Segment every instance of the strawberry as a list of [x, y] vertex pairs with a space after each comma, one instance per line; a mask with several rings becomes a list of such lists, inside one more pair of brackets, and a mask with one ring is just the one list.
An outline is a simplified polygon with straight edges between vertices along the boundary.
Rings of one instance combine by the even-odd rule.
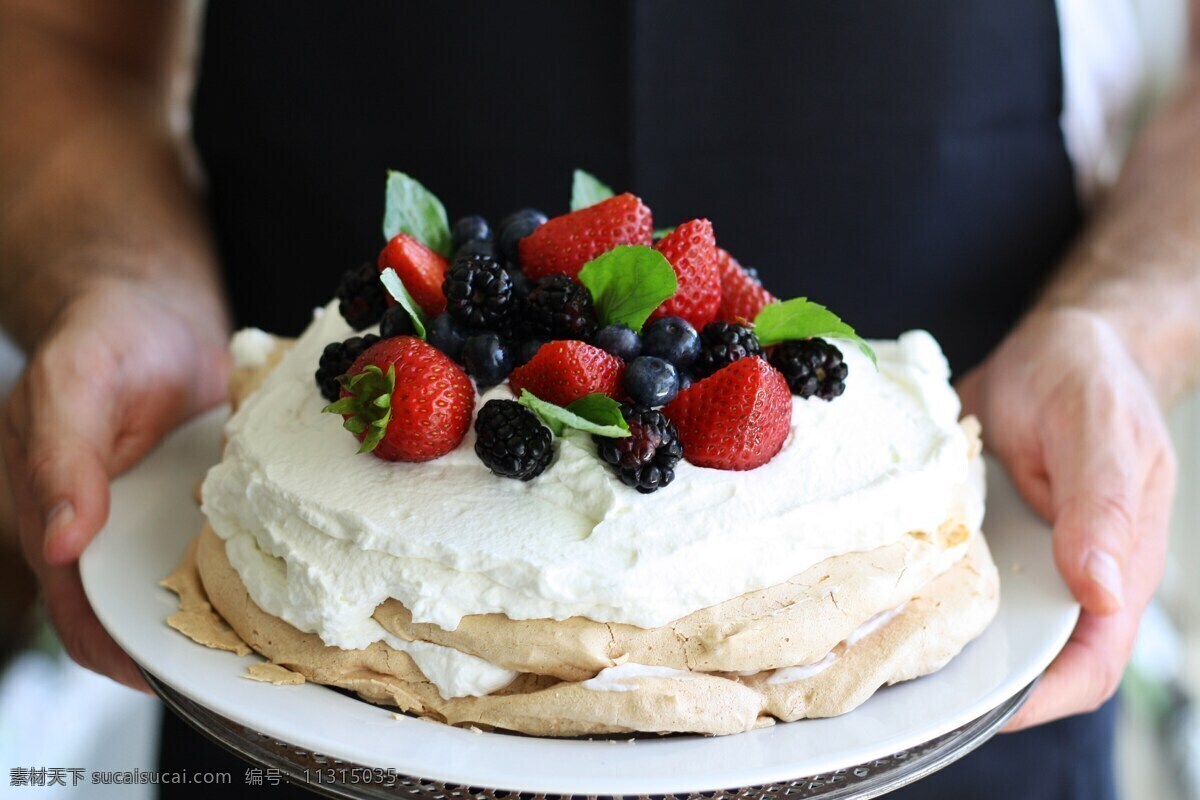
[[684, 223], [656, 244], [655, 248], [665, 256], [676, 272], [678, 287], [676, 293], [661, 304], [651, 315], [651, 319], [667, 316], [680, 316], [698, 330], [714, 319], [721, 300], [721, 285], [717, 262], [717, 251], [712, 225], [706, 218]]
[[624, 367], [623, 361], [594, 346], [575, 340], [551, 341], [540, 347], [531, 360], [511, 373], [509, 380], [511, 390], [518, 397], [524, 388], [542, 400], [564, 406], [591, 393], [601, 393], [616, 398], [620, 390]]
[[[419, 306], [431, 317], [439, 315], [445, 311], [446, 303], [442, 288], [449, 265], [445, 258], [428, 248], [410, 235], [401, 233], [392, 238], [382, 250], [378, 259], [378, 266], [381, 273], [388, 268], [394, 269], [409, 293]], [[395, 300], [388, 295], [388, 305], [395, 305]]]
[[520, 240], [518, 246], [522, 270], [533, 281], [551, 274], [561, 273], [574, 278], [587, 262], [620, 245], [649, 245], [652, 240], [652, 219], [650, 210], [633, 194], [625, 193], [585, 208], [551, 219]]
[[717, 260], [721, 286], [721, 298], [716, 320], [737, 323], [740, 319], [751, 323], [763, 307], [777, 299], [763, 287], [760, 281], [750, 275], [730, 253], [722, 248], [717, 247]]
[[365, 350], [354, 362], [341, 381], [341, 399], [325, 408], [327, 412], [343, 414], [344, 424], [363, 444], [359, 452], [371, 452], [383, 460], [415, 462], [433, 460], [458, 447], [470, 425], [475, 403], [475, 392], [471, 381], [460, 367], [434, 347], [413, 336], [399, 336], [383, 340]]
[[783, 375], [760, 357], [749, 357], [735, 361], [681, 392], [662, 410], [678, 429], [686, 460], [698, 466], [730, 470], [749, 470], [765, 464], [779, 452], [790, 431], [792, 400], [788, 385]]

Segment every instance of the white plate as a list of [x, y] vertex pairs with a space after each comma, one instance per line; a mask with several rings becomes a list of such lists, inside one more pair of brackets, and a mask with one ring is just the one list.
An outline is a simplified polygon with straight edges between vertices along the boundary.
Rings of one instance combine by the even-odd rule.
[[540, 739], [469, 731], [406, 718], [313, 683], [282, 688], [241, 678], [254, 656], [240, 657], [198, 646], [166, 626], [164, 619], [176, 609], [175, 597], [156, 583], [172, 569], [203, 522], [193, 500], [194, 487], [219, 456], [220, 429], [228, 411], [219, 409], [181, 429], [136, 468], [113, 484], [111, 519], [80, 561], [84, 586], [98, 616], [116, 640], [145, 669], [192, 700], [232, 720], [295, 745], [339, 759], [451, 783], [536, 792], [582, 794], [638, 794], [686, 792], [763, 784], [831, 771], [896, 753], [951, 731], [1001, 704], [1037, 677], [1062, 648], [1074, 625], [1079, 610], [1054, 568], [1048, 527], [1026, 507], [998, 466], [990, 464], [986, 531], [1002, 578], [1002, 601], [997, 620], [944, 669], [928, 677], [881, 690], [857, 710], [837, 718], [796, 722], [729, 737], [673, 737], [625, 742]]

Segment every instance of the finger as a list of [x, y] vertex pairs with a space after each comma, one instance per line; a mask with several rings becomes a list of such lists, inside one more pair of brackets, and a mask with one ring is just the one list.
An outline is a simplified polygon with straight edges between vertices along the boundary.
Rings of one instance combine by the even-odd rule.
[[24, 467], [29, 482], [27, 501], [36, 506], [47, 562], [60, 565], [76, 560], [107, 519], [109, 504], [109, 463], [113, 438], [111, 416], [114, 389], [105, 378], [89, 379], [66, 364], [47, 368], [47, 359], [36, 359], [22, 380], [10, 416], [14, 435], [23, 439], [23, 460], [15, 464]]
[[1002, 732], [1012, 732], [1097, 708], [1115, 693], [1135, 641], [1139, 613], [1129, 610], [1114, 615], [1100, 616], [1084, 612], [1067, 644], [1043, 675], [1027, 701], [1005, 726]]
[[[69, 655], [78, 663], [92, 670], [112, 677], [125, 685], [149, 693], [149, 688], [132, 660], [119, 647], [102, 627], [87, 599], [76, 566], [54, 566], [45, 561], [40, 535], [41, 523], [36, 505], [29, 502], [17, 502], [17, 523], [27, 559], [39, 580], [45, 605], [53, 623]], [[20, 463], [21, 447], [6, 414], [6, 424], [0, 427], [0, 445], [3, 449], [6, 464]], [[28, 479], [23, 469], [9, 469], [7, 474], [15, 498], [28, 498], [30, 494]]]
[[1085, 610], [1095, 614], [1111, 614], [1121, 609], [1126, 603], [1126, 564], [1135, 541], [1139, 501], [1147, 470], [1143, 448], [1138, 445], [1128, 425], [1079, 412], [1046, 427], [1044, 450], [1047, 472], [1049, 476], [1054, 525], [1054, 554], [1060, 573]]

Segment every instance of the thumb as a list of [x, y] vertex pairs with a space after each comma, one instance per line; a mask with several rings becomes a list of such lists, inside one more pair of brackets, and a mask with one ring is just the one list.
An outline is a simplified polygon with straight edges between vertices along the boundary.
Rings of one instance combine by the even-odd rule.
[[1096, 614], [1112, 614], [1125, 605], [1125, 574], [1134, 541], [1138, 492], [1141, 482], [1138, 452], [1127, 432], [1107, 427], [1101, 433], [1098, 426], [1088, 425], [1082, 417], [1055, 430], [1045, 443], [1045, 457], [1053, 509], [1053, 549], [1058, 568], [1076, 598], [1086, 611]]
[[41, 523], [44, 559], [51, 565], [64, 565], [76, 560], [107, 519], [109, 507], [108, 466], [113, 436], [106, 410], [112, 407], [112, 398], [106, 396], [105, 382], [73, 381], [73, 386], [63, 385], [64, 375], [48, 378], [46, 372], [34, 366], [23, 378], [12, 398], [9, 419], [14, 434], [22, 446], [12, 469], [24, 469], [28, 496], [15, 498], [18, 505], [32, 505], [30, 516]]

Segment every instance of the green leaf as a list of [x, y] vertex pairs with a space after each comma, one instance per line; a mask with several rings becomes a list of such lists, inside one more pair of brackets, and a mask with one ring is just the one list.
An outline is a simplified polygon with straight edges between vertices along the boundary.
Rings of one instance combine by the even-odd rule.
[[658, 228], [653, 230], [652, 237], [656, 240], [664, 238], [674, 232], [678, 226], [674, 226], [670, 227]]
[[576, 168], [573, 174], [572, 191], [570, 209], [574, 211], [593, 205], [614, 196], [612, 189], [587, 172]]
[[389, 240], [399, 233], [407, 233], [446, 258], [451, 254], [451, 235], [445, 209], [439, 199], [415, 179], [400, 171], [389, 171], [386, 186], [385, 213], [383, 223], [383, 232], [385, 239]]
[[611, 398], [599, 393], [592, 394], [571, 403], [565, 408], [540, 399], [524, 388], [518, 401], [522, 405], [534, 411], [556, 436], [561, 436], [567, 427], [611, 438], [621, 438], [630, 436], [629, 428], [621, 413], [619, 404]]
[[427, 319], [425, 313], [408, 292], [402, 281], [394, 269], [388, 268], [381, 273], [380, 279], [389, 293], [408, 314], [412, 320], [415, 333], [420, 339], [425, 340]]
[[650, 247], [625, 245], [617, 247], [584, 265], [578, 275], [578, 280], [589, 289], [602, 325], [623, 323], [638, 333], [652, 312], [665, 300], [673, 295], [677, 288], [677, 279], [674, 269], [662, 254]]
[[770, 303], [759, 312], [754, 321], [755, 331], [760, 343], [765, 347], [785, 341], [814, 338], [846, 340], [854, 343], [877, 367], [877, 361], [874, 351], [853, 329], [825, 307], [804, 298], [795, 298], [787, 301]]
[[357, 452], [362, 453], [373, 451], [385, 435], [391, 416], [391, 397], [394, 390], [396, 377], [394, 364], [389, 365], [386, 375], [377, 365], [367, 365], [363, 372], [353, 375], [343, 375], [338, 378], [340, 384], [349, 394], [326, 406], [322, 412], [346, 416], [342, 426], [356, 436], [365, 435]]

